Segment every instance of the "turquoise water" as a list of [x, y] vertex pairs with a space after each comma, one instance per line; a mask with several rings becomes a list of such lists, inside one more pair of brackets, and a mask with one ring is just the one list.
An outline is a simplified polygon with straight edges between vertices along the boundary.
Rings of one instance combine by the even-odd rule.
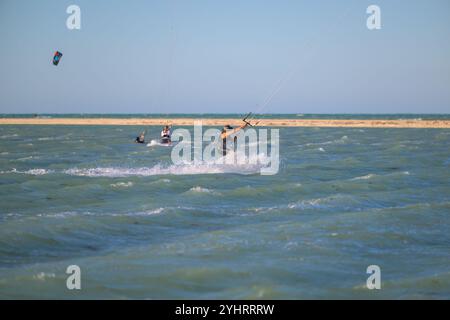
[[[450, 299], [450, 129], [280, 128], [280, 170], [277, 175], [267, 176], [238, 167], [230, 172], [211, 165], [172, 165], [170, 158], [170, 148], [130, 143], [142, 127], [76, 126], [5, 126], [0, 126], [0, 298], [158, 298], [295, 299], [322, 298], [443, 298]], [[66, 267], [73, 264], [81, 266], [81, 291], [66, 290]], [[382, 273], [382, 290], [365, 289], [368, 265], [379, 265]], [[149, 127], [149, 136], [157, 136], [160, 128]]]

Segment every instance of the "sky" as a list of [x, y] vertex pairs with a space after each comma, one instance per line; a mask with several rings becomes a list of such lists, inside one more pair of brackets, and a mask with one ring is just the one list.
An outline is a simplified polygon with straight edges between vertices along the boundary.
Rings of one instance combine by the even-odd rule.
[[[450, 113], [450, 2], [446, 0], [374, 0], [316, 1], [257, 0], [234, 1], [192, 0], [128, 1], [98, 0], [48, 1], [0, 0], [0, 113], [245, 113], [250, 111], [267, 113]], [[66, 27], [67, 7], [74, 4], [81, 8], [81, 30], [70, 30]], [[368, 30], [366, 8], [373, 3], [381, 8], [381, 30]], [[53, 54], [57, 49], [64, 54], [58, 66], [51, 65]]]

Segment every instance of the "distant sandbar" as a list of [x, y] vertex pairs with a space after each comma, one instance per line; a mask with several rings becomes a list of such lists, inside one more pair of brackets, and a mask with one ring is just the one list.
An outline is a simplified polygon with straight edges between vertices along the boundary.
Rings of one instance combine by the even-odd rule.
[[[201, 121], [204, 126], [240, 125], [243, 122], [239, 119], [213, 118], [204, 119], [198, 118], [175, 118], [171, 119], [157, 118], [0, 118], [0, 125], [111, 125], [115, 126], [124, 125], [147, 126], [159, 126], [169, 124], [176, 126], [192, 126], [195, 121]], [[367, 120], [345, 119], [263, 119], [259, 120], [252, 120], [252, 122], [260, 121], [258, 126], [271, 127], [345, 127], [368, 128], [450, 128], [450, 120], [427, 120], [413, 119], [393, 120], [373, 119]]]

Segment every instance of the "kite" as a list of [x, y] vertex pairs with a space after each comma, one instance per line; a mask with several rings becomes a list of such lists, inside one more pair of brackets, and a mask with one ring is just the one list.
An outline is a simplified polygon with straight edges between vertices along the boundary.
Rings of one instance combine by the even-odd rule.
[[56, 67], [57, 66], [63, 54], [61, 52], [57, 51], [56, 51], [53, 57], [53, 63]]

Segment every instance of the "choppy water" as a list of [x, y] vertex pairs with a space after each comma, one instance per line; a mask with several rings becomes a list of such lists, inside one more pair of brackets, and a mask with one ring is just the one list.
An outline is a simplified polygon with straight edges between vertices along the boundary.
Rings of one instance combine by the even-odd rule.
[[[237, 168], [231, 172], [212, 165], [176, 166], [170, 162], [170, 148], [130, 143], [142, 127], [74, 126], [0, 126], [0, 298], [275, 298], [450, 298], [450, 130], [414, 129], [282, 128], [280, 145], [281, 165], [278, 175], [268, 176]], [[66, 267], [72, 264], [80, 265], [82, 272], [82, 291], [66, 290]], [[382, 289], [377, 292], [365, 289], [367, 265], [380, 265], [382, 273]], [[156, 135], [160, 128], [150, 127], [150, 135]]]

